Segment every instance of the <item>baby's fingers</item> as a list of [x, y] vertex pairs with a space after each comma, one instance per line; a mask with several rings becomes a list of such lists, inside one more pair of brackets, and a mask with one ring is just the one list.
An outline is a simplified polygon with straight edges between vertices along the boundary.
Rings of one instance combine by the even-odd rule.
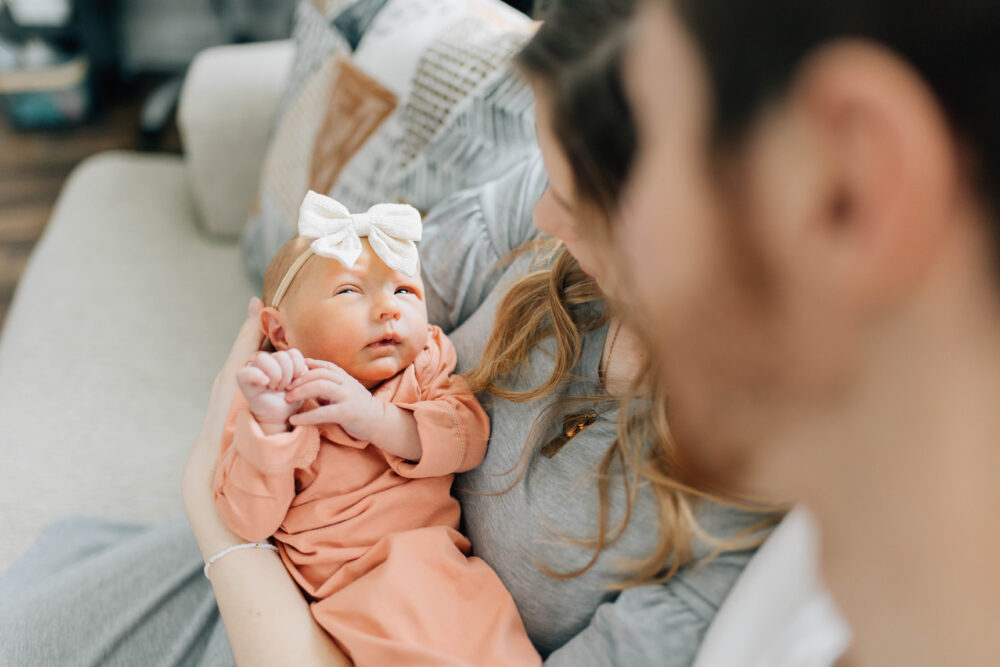
[[277, 388], [277, 383], [281, 380], [282, 371], [281, 366], [271, 353], [264, 352], [258, 352], [253, 361], [253, 366], [258, 368], [268, 376], [268, 388], [273, 390]]
[[340, 423], [343, 419], [343, 407], [337, 404], [332, 404], [318, 407], [307, 411], [298, 413], [290, 417], [289, 421], [293, 426], [306, 425], [329, 424]]
[[297, 379], [308, 370], [306, 363], [301, 351], [296, 348], [290, 348], [288, 351], [293, 364], [293, 374], [292, 379], [293, 381]]
[[307, 358], [304, 360], [309, 369], [326, 369], [330, 371], [346, 374], [346, 372], [338, 365], [332, 362], [311, 358]]
[[318, 369], [307, 370], [292, 383], [291, 388], [293, 389], [307, 383], [317, 381], [327, 381], [339, 384], [343, 384], [344, 380], [344, 375], [334, 370], [323, 368], [316, 368]]
[[336, 382], [325, 379], [317, 379], [303, 383], [295, 387], [286, 392], [286, 401], [290, 402], [294, 402], [311, 399], [333, 403], [343, 400], [344, 394], [343, 388]]
[[278, 389], [285, 389], [291, 381], [293, 376], [294, 368], [292, 357], [288, 351], [278, 351], [272, 355], [279, 365], [281, 369], [281, 374], [278, 380]]
[[264, 387], [268, 384], [270, 380], [266, 373], [256, 366], [246, 366], [238, 370], [236, 375], [238, 384], [244, 386]]

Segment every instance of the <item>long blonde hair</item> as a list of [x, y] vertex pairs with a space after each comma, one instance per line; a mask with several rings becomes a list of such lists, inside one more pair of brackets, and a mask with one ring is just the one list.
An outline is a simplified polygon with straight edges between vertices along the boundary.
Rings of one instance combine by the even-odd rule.
[[[543, 443], [539, 436], [562, 414], [597, 402], [618, 404], [617, 435], [602, 457], [595, 474], [599, 504], [593, 535], [588, 538], [563, 537], [593, 550], [588, 562], [573, 571], [560, 571], [541, 561], [537, 565], [550, 576], [566, 579], [582, 575], [596, 563], [602, 551], [615, 543], [624, 534], [642, 486], [649, 485], [659, 517], [657, 543], [645, 558], [621, 563], [624, 577], [611, 588], [621, 588], [669, 580], [679, 568], [694, 561], [695, 537], [715, 546], [707, 560], [724, 551], [752, 548], [763, 540], [765, 529], [776, 522], [776, 515], [768, 515], [739, 534], [720, 539], [704, 532], [697, 524], [695, 504], [702, 499], [730, 505], [748, 511], [768, 511], [771, 507], [694, 486], [682, 465], [668, 422], [668, 401], [651, 361], [644, 364], [626, 394], [616, 400], [605, 395], [563, 397], [552, 402], [536, 421], [518, 463], [520, 470], [511, 488], [522, 478]], [[495, 323], [478, 365], [464, 376], [473, 391], [516, 402], [530, 402], [553, 394], [567, 381], [575, 378], [574, 371], [579, 361], [582, 337], [606, 324], [608, 317], [602, 310], [577, 307], [605, 299], [595, 281], [580, 269], [579, 264], [558, 240], [536, 241], [516, 250], [515, 254], [534, 253], [531, 269], [512, 284], [498, 306]], [[512, 385], [529, 364], [531, 352], [543, 341], [553, 339], [552, 372], [539, 385], [516, 391]], [[610, 525], [611, 485], [618, 478], [626, 491], [623, 518]], [[619, 474], [612, 473], [617, 461]]]

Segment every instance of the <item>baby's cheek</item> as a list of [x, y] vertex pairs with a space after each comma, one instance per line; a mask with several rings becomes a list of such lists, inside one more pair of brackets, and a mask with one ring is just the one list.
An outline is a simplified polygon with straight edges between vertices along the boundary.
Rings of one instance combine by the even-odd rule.
[[363, 342], [347, 340], [344, 336], [332, 335], [317, 338], [312, 346], [314, 358], [334, 363], [342, 367], [346, 367], [356, 362], [359, 356], [358, 350], [363, 347]]
[[428, 328], [426, 323], [424, 323], [419, 333], [414, 335], [413, 340], [414, 358], [424, 349], [427, 344], [429, 336]]
[[401, 369], [405, 368], [412, 364], [423, 350], [423, 345], [418, 346], [414, 345], [406, 349], [405, 354], [401, 355], [400, 362]]

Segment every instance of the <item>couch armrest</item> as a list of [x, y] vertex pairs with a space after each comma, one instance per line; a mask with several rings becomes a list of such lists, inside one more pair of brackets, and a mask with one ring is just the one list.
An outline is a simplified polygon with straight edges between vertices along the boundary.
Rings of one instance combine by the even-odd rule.
[[185, 152], [189, 180], [201, 223], [206, 230], [219, 236], [234, 237], [241, 232], [257, 187], [261, 163], [265, 154], [276, 111], [294, 55], [294, 46], [291, 40], [213, 47], [201, 52], [191, 65], [182, 90], [178, 113], [178, 123]]

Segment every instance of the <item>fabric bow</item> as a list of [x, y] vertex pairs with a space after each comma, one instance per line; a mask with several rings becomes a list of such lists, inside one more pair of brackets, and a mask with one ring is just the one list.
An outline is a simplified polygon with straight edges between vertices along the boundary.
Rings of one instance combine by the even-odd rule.
[[414, 207], [404, 204], [376, 204], [365, 213], [351, 214], [344, 205], [333, 199], [310, 190], [301, 204], [298, 225], [299, 236], [316, 239], [310, 246], [311, 251], [318, 256], [337, 259], [347, 268], [352, 267], [362, 252], [361, 237], [367, 236], [374, 252], [389, 267], [411, 276], [416, 274], [418, 269], [418, 255], [415, 241], [420, 241], [422, 229], [420, 213]]

